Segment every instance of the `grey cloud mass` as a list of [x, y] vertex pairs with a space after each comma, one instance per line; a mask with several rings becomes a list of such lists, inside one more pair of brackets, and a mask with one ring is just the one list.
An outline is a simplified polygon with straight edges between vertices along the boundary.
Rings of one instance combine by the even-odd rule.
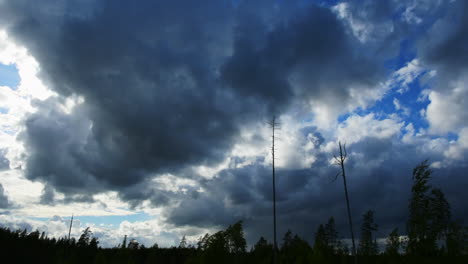
[[[456, 1], [450, 9], [446, 10], [442, 18], [433, 25], [430, 33], [421, 45], [420, 49], [423, 51], [423, 57], [427, 63], [431, 64], [436, 67], [438, 71], [442, 71], [442, 74], [448, 74], [452, 77], [466, 71], [468, 66], [467, 59], [468, 54], [467, 49], [468, 39], [467, 35], [468, 31], [468, 18], [464, 15], [468, 9], [468, 4], [464, 1]], [[438, 38], [431, 38], [428, 36], [433, 36], [437, 34]]]
[[9, 160], [5, 157], [6, 151], [7, 150], [4, 150], [0, 149], [0, 171], [9, 169], [10, 165], [10, 164]]
[[0, 183], [0, 209], [6, 209], [11, 207], [12, 205], [7, 196], [2, 185]]
[[[12, 37], [25, 46], [41, 65], [41, 74], [49, 86], [62, 96], [82, 96], [85, 102], [68, 113], [59, 110], [60, 98], [36, 103], [39, 110], [25, 120], [26, 129], [21, 137], [28, 147], [26, 178], [42, 181], [67, 194], [94, 193], [107, 189], [123, 191], [157, 173], [175, 172], [189, 165], [213, 165], [223, 159], [235, 140], [240, 127], [255, 122], [259, 122], [272, 113], [279, 113], [298, 100], [307, 103], [309, 98], [333, 98], [344, 101], [351, 100], [346, 88], [355, 84], [368, 87], [379, 82], [379, 66], [363, 54], [351, 51], [357, 42], [352, 35], [347, 34], [342, 23], [330, 10], [312, 5], [302, 8], [293, 4], [278, 18], [257, 16], [252, 8], [274, 9], [271, 2], [263, 1], [255, 5], [241, 4], [237, 7], [227, 2], [212, 1], [201, 4], [188, 1], [173, 1], [169, 4], [158, 1], [142, 1], [137, 4], [126, 1], [95, 1], [93, 5], [70, 1], [45, 1], [39, 9], [33, 8], [28, 1], [3, 2], [1, 8], [2, 22]], [[358, 62], [361, 67], [351, 67]]]

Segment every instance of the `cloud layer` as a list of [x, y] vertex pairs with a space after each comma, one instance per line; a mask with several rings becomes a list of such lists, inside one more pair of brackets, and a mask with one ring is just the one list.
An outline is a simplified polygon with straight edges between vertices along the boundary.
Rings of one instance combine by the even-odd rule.
[[[19, 42], [24, 44], [41, 65], [41, 74], [49, 86], [57, 92], [59, 97], [36, 103], [37, 111], [25, 120], [25, 131], [20, 135], [28, 150], [26, 178], [41, 180], [66, 193], [88, 192], [95, 193], [102, 189], [120, 190], [142, 182], [155, 173], [173, 173], [189, 165], [212, 165], [223, 160], [228, 150], [232, 147], [240, 128], [253, 122], [261, 122], [268, 115], [282, 111], [294, 103], [307, 104], [320, 100], [333, 115], [345, 111], [329, 105], [340, 104], [345, 108], [361, 106], [367, 99], [360, 102], [356, 96], [374, 89], [379, 79], [378, 64], [363, 53], [353, 53], [357, 40], [347, 33], [343, 24], [330, 10], [309, 5], [306, 12], [293, 5], [281, 19], [251, 14], [259, 7], [244, 3], [237, 7], [217, 1], [197, 6], [184, 1], [167, 4], [151, 1], [144, 1], [136, 5], [127, 2], [99, 1], [92, 5], [80, 4], [70, 1], [44, 3], [41, 9], [33, 9], [26, 0], [3, 4], [2, 8], [8, 32]], [[75, 96], [83, 101], [68, 112], [61, 109], [60, 102], [65, 96]], [[270, 3], [261, 3], [260, 7], [273, 8]]]
[[[98, 0], [94, 1], [46, 0], [37, 6], [26, 0], [0, 1], [0, 26], [17, 45], [24, 46], [38, 64], [40, 78], [51, 91], [48, 96], [29, 100], [32, 109], [19, 119], [17, 138], [25, 150], [12, 164], [12, 150], [0, 151], [0, 170], [19, 169], [26, 179], [44, 184], [38, 203], [44, 205], [85, 203], [98, 203], [97, 195], [112, 191], [131, 208], [160, 208], [162, 220], [173, 228], [205, 228], [222, 227], [240, 219], [245, 220], [250, 241], [270, 234], [271, 202], [271, 187], [268, 119], [277, 114], [282, 124], [278, 144], [278, 207], [280, 232], [290, 227], [310, 239], [316, 226], [334, 214], [343, 234], [345, 229], [343, 193], [340, 179], [333, 181], [337, 169], [330, 163], [338, 140], [347, 142], [350, 156], [348, 164], [351, 199], [355, 219], [368, 209], [374, 209], [383, 234], [396, 226], [404, 227], [412, 167], [428, 157], [436, 170], [434, 182], [442, 186], [459, 217], [468, 219], [462, 212], [466, 195], [457, 188], [465, 183], [468, 126], [466, 104], [468, 79], [465, 56], [468, 22], [461, 14], [467, 5], [457, 1], [453, 3], [438, 1], [374, 1], [342, 2], [330, 5], [311, 2], [231, 1], [150, 1]], [[13, 90], [1, 87], [5, 98], [20, 98]], [[0, 184], [0, 208], [10, 204]], [[20, 103], [10, 103], [10, 111]], [[405, 49], [404, 43], [412, 43], [411, 48]], [[393, 112], [387, 112], [386, 100]], [[417, 108], [410, 101], [418, 101]]]

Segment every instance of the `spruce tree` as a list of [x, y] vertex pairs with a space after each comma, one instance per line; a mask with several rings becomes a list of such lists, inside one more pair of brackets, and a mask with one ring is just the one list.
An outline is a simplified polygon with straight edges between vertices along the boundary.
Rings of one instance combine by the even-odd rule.
[[321, 256], [328, 255], [331, 253], [329, 249], [327, 236], [323, 224], [320, 224], [315, 235], [314, 247], [313, 248], [315, 254]]
[[315, 235], [314, 252], [318, 255], [327, 256], [334, 255], [340, 246], [340, 243], [338, 239], [338, 233], [336, 230], [335, 221], [333, 217], [330, 217], [326, 225], [320, 224], [317, 231]]
[[374, 222], [374, 213], [371, 209], [363, 215], [363, 221], [361, 229], [361, 239], [359, 243], [358, 252], [361, 255], [369, 256], [378, 254], [378, 246], [376, 240], [373, 235], [373, 232], [377, 231], [378, 227]]
[[386, 245], [385, 254], [392, 256], [394, 256], [399, 255], [399, 251], [401, 246], [401, 244], [397, 228], [396, 228], [392, 230], [392, 231], [389, 235], [386, 241]]
[[338, 233], [336, 229], [335, 221], [334, 217], [330, 217], [326, 225], [325, 226], [325, 232], [327, 237], [328, 247], [329, 247], [332, 254], [334, 254], [337, 248], [339, 243], [338, 238]]
[[184, 235], [181, 240], [178, 247], [181, 248], [185, 248], [187, 247], [187, 243], [186, 236]]

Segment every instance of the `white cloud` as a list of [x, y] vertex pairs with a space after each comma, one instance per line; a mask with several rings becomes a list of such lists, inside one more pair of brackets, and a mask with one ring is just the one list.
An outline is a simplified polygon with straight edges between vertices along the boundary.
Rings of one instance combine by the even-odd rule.
[[394, 98], [393, 101], [394, 106], [397, 111], [402, 111], [402, 112], [405, 116], [409, 116], [411, 112], [410, 108], [403, 106], [400, 101], [396, 98]]
[[433, 11], [437, 9], [444, 0], [414, 0], [410, 1], [406, 0], [401, 2], [403, 8], [404, 6], [404, 10], [402, 14], [402, 20], [410, 24], [419, 24], [423, 21], [424, 17], [430, 15]]
[[156, 186], [157, 186], [159, 190], [163, 190], [172, 192], [177, 193], [177, 192], [181, 192], [185, 193], [187, 189], [184, 187], [194, 187], [198, 186], [198, 184], [195, 180], [177, 177], [177, 176], [170, 174], [163, 174], [165, 175], [160, 175], [152, 180], [152, 182]]
[[459, 140], [450, 142], [450, 145], [446, 151], [444, 151], [444, 155], [448, 158], [454, 160], [456, 160], [465, 161], [466, 157], [465, 156], [468, 152], [468, 127], [464, 127], [466, 128], [461, 129], [459, 133], [458, 134], [458, 139]]
[[14, 64], [18, 70], [20, 81], [18, 87], [12, 87], [0, 86], [0, 105], [7, 110], [6, 113], [0, 113], [0, 145], [7, 150], [6, 158], [10, 161], [10, 165], [13, 169], [22, 165], [22, 154], [24, 150], [21, 143], [16, 140], [17, 135], [21, 129], [21, 122], [26, 114], [36, 111], [30, 102], [35, 99], [43, 100], [55, 94], [45, 86], [38, 77], [39, 68], [39, 64], [33, 57], [29, 55], [26, 49], [15, 44], [4, 31], [0, 29], [0, 63], [8, 65]]
[[374, 114], [372, 113], [365, 116], [353, 115], [349, 117], [342, 123], [338, 127], [337, 133], [336, 135], [337, 139], [345, 142], [349, 144], [355, 143], [361, 140], [366, 137], [373, 137], [381, 139], [391, 137], [400, 134], [400, 131], [404, 124], [403, 122], [399, 122], [393, 119], [386, 119], [380, 120], [376, 119]]
[[418, 24], [422, 22], [422, 19], [416, 15], [414, 11], [416, 8], [416, 4], [414, 1], [411, 5], [407, 6], [405, 10], [402, 14], [402, 17], [406, 22], [411, 23]]
[[338, 17], [346, 22], [350, 28], [353, 34], [360, 42], [364, 43], [369, 41], [373, 41], [381, 39], [390, 33], [394, 30], [393, 24], [391, 21], [387, 21], [378, 23], [372, 23], [367, 20], [367, 15], [364, 11], [360, 11], [353, 13], [350, 9], [349, 3], [343, 2], [333, 7], [332, 10], [336, 13]]
[[339, 100], [336, 95], [333, 95], [318, 99], [314, 99], [310, 101], [310, 109], [314, 117], [313, 124], [322, 130], [327, 130], [334, 129], [338, 124], [337, 116], [348, 113], [351, 113], [357, 109], [366, 109], [382, 98], [389, 89], [390, 87], [383, 83], [381, 83], [376, 86], [351, 86], [347, 88], [349, 100], [345, 102]]
[[[9, 198], [16, 204], [20, 206], [29, 206], [36, 203], [41, 194], [42, 190], [42, 184], [37, 182], [32, 182], [24, 178], [20, 170], [8, 170], [4, 171], [0, 171], [0, 182], [8, 193]], [[52, 215], [48, 215], [49, 218]], [[35, 208], [30, 208], [33, 210]]]
[[[421, 74], [425, 73], [426, 69], [420, 65], [419, 59], [414, 59], [409, 62], [403, 67], [394, 72], [391, 77], [389, 84], [392, 88], [396, 88], [398, 93], [403, 94], [409, 90], [409, 85], [417, 79]], [[427, 76], [433, 76], [434, 72], [433, 71]]]
[[284, 115], [281, 119], [281, 128], [278, 132], [278, 139], [275, 143], [276, 157], [275, 165], [282, 168], [309, 168], [315, 160], [315, 159], [311, 152], [314, 147], [314, 135], [309, 133], [305, 135], [301, 130], [303, 128], [312, 125], [307, 122], [302, 123], [297, 121], [296, 117], [292, 115]]
[[427, 108], [426, 113], [427, 120], [429, 121], [431, 133], [440, 134], [451, 132], [456, 132], [468, 124], [468, 111], [466, 107], [468, 98], [468, 85], [467, 87], [468, 75], [460, 80], [448, 85], [454, 88], [443, 91], [431, 91], [429, 94], [430, 103]]

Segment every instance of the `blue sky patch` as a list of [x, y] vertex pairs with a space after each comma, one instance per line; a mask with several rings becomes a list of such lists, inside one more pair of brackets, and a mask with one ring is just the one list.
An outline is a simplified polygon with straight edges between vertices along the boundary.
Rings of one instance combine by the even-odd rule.
[[7, 86], [14, 89], [18, 86], [20, 81], [20, 77], [18, 73], [18, 70], [15, 65], [10, 65], [0, 64], [0, 86]]
[[[75, 216], [74, 219], [78, 219], [84, 225], [87, 223], [98, 225], [103, 224], [107, 226], [111, 225], [115, 227], [119, 226], [120, 222], [126, 221], [130, 222], [147, 221], [152, 219], [155, 217], [143, 212], [137, 212], [136, 214], [128, 215], [120, 215], [98, 216]], [[45, 221], [50, 220], [50, 218], [42, 217], [36, 217], [32, 219], [41, 221]], [[69, 221], [71, 217], [64, 217], [61, 219]]]

